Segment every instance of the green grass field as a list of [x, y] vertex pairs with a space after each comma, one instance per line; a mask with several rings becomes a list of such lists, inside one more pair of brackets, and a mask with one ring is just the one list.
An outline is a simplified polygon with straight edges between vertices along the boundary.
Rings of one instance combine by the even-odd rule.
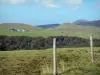
[[[56, 36], [73, 36], [85, 38], [89, 38], [89, 36], [90, 34], [86, 32], [80, 32], [76, 31], [75, 33], [75, 31], [73, 32], [69, 31], [71, 32], [63, 31], [58, 30], [60, 31], [56, 30], [40, 30], [36, 31], [32, 32], [34, 31], [25, 32], [21, 32], [7, 31], [2, 31], [1, 29], [0, 33], [0, 37], [1, 35], [12, 36], [26, 36], [37, 37], [42, 36], [43, 37]], [[98, 33], [93, 33], [93, 38], [100, 38], [100, 34]], [[62, 34], [62, 32], [63, 32], [63, 33]]]
[[[52, 66], [52, 50], [53, 52], [52, 47], [51, 49], [43, 50], [28, 50], [12, 51], [0, 51], [0, 75], [53, 75], [52, 72], [53, 71]], [[84, 48], [57, 48], [57, 72], [62, 75], [100, 75], [100, 47], [94, 47], [94, 60], [95, 60], [94, 64], [91, 63], [90, 54], [90, 48], [88, 47]]]
[[7, 31], [0, 31], [0, 35], [14, 36], [26, 36], [37, 37], [42, 36], [43, 37], [54, 36], [58, 36], [62, 33], [58, 32], [57, 32], [53, 30], [39, 30], [37, 31], [36, 31], [32, 32], [34, 31], [25, 32], [21, 32]]
[[[0, 35], [15, 36], [27, 36], [36, 37], [40, 36], [44, 37], [55, 36], [73, 36], [85, 38], [89, 38], [89, 35], [92, 34], [94, 38], [100, 38], [100, 27], [90, 26], [83, 26], [71, 24], [65, 23], [67, 24], [63, 24], [55, 28], [46, 29], [42, 29], [38, 27], [33, 26], [24, 24], [21, 24], [17, 23], [19, 24], [14, 23], [16, 24], [10, 23], [12, 24], [9, 23], [7, 24], [0, 24]], [[23, 28], [31, 31], [28, 32], [20, 32], [8, 31], [8, 28]]]

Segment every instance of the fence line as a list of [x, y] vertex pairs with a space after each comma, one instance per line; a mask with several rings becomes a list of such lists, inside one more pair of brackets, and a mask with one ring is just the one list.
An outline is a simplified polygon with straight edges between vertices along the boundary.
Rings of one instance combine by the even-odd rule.
[[[56, 60], [56, 38], [53, 38], [53, 75], [57, 75], [57, 66], [56, 63], [57, 65]], [[94, 63], [94, 58], [93, 45], [93, 38], [91, 34], [90, 37], [90, 48], [91, 58], [91, 62]]]

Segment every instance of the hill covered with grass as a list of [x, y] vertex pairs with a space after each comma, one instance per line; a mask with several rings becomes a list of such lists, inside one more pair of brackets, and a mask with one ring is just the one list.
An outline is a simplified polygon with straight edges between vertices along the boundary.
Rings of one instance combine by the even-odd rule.
[[0, 30], [8, 30], [10, 28], [20, 28], [31, 31], [38, 30], [42, 29], [41, 28], [30, 25], [26, 24], [18, 23], [3, 23], [1, 24], [0, 25]]
[[75, 24], [86, 26], [95, 26], [100, 27], [100, 20], [95, 20], [91, 21], [85, 20], [77, 20], [74, 22], [72, 23]]
[[[14, 23], [9, 24], [11, 23], [2, 23], [4, 24], [0, 24], [0, 35], [15, 36], [27, 36], [36, 37], [40, 36], [44, 37], [55, 36], [73, 36], [85, 38], [89, 38], [89, 35], [92, 34], [94, 38], [100, 38], [100, 27], [92, 26], [85, 26], [77, 25], [69, 23], [67, 23], [61, 24], [61, 25], [54, 28], [45, 29], [41, 29], [41, 28], [29, 25], [17, 23], [18, 24]], [[23, 28], [27, 30], [31, 30], [27, 32], [20, 32], [8, 31], [8, 28]]]
[[77, 25], [69, 23], [65, 23], [53, 29], [54, 30], [55, 30], [64, 34], [71, 36], [75, 36], [84, 37], [88, 37], [91, 33], [94, 37], [98, 37], [99, 39], [100, 35], [100, 27], [90, 26], [85, 26]]

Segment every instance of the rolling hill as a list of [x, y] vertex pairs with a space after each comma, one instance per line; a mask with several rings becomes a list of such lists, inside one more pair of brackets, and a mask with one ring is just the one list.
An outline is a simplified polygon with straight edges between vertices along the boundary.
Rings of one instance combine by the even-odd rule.
[[36, 30], [40, 30], [41, 28], [30, 25], [19, 23], [3, 23], [1, 24], [0, 25], [0, 30], [8, 30], [10, 28], [22, 28], [26, 30], [32, 31]]
[[87, 20], [78, 20], [72, 23], [74, 24], [87, 26], [95, 26], [100, 27], [100, 20], [89, 21]]
[[45, 29], [54, 28], [60, 25], [61, 24], [49, 24], [45, 25], [40, 25], [36, 27], [39, 27]]
[[77, 25], [69, 23], [65, 23], [53, 29], [54, 30], [55, 30], [62, 33], [66, 35], [73, 36], [77, 36], [84, 37], [88, 36], [87, 37], [91, 34], [97, 37], [100, 37], [100, 28], [99, 27], [91, 26], [85, 26]]
[[[0, 24], [0, 35], [15, 36], [27, 36], [36, 37], [43, 36], [41, 37], [56, 36], [75, 36], [85, 38], [89, 38], [90, 33], [91, 34], [95, 37], [93, 38], [100, 38], [100, 27], [92, 26], [85, 26], [77, 25], [69, 23], [65, 23], [53, 28], [43, 29], [42, 29], [38, 27], [33, 26], [24, 24], [18, 24], [20, 23], [16, 24], [11, 24], [13, 23], [9, 24], [7, 24], [3, 23], [5, 24]], [[20, 32], [8, 31], [8, 28], [12, 27], [10, 28], [14, 27], [19, 28], [24, 28], [30, 30], [31, 30], [31, 31], [25, 32]], [[33, 29], [37, 30], [36, 31], [32, 31]]]

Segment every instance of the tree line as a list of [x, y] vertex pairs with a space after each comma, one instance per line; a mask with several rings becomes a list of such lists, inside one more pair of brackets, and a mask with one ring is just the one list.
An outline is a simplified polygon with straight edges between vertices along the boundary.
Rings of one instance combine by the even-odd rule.
[[[64, 36], [51, 36], [47, 38], [41, 37], [35, 37], [21, 36], [0, 36], [0, 50], [2, 51], [17, 50], [38, 50], [52, 48], [53, 42], [53, 38], [55, 37], [56, 39], [56, 44], [58, 48], [74, 47], [89, 47], [90, 46], [89, 42], [90, 44], [90, 40], [88, 39], [81, 38], [77, 37]], [[99, 47], [100, 45], [100, 39], [93, 39], [94, 45], [95, 47]]]

